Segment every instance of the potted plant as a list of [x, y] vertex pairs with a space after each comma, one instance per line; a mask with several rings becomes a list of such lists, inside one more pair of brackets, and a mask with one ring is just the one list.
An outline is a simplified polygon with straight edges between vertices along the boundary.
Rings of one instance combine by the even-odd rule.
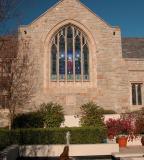
[[137, 134], [136, 136], [135, 127], [133, 121], [134, 120], [130, 117], [122, 117], [118, 119], [108, 119], [110, 120], [106, 121], [106, 125], [108, 130], [108, 135], [111, 135], [116, 138], [116, 140], [119, 144], [120, 147], [126, 147], [127, 143], [127, 141], [132, 141], [135, 137], [136, 139]]

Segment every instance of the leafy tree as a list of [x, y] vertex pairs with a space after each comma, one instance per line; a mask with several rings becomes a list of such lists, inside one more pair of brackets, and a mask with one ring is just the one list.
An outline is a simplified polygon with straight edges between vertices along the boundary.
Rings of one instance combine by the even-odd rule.
[[86, 126], [104, 126], [104, 119], [103, 112], [104, 110], [96, 104], [93, 102], [89, 102], [81, 106], [81, 116], [80, 121], [81, 125], [85, 127]]
[[58, 104], [54, 103], [46, 103], [48, 104], [43, 103], [42, 105], [41, 103], [40, 109], [40, 113], [42, 114], [44, 125], [47, 128], [60, 127], [61, 123], [64, 122], [64, 115], [62, 106]]

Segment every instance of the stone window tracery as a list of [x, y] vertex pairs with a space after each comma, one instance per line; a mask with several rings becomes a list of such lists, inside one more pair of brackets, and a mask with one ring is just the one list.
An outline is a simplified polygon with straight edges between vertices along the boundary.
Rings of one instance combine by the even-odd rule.
[[89, 50], [88, 41], [86, 36], [78, 27], [69, 24], [63, 27], [53, 36], [51, 46], [51, 80], [57, 81], [55, 80], [62, 81], [85, 81], [89, 80]]

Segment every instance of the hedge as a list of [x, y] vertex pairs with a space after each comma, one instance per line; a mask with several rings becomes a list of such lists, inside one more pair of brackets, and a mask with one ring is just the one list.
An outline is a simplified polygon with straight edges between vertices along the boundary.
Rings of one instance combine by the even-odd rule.
[[5, 147], [11, 145], [10, 141], [10, 137], [9, 139], [10, 135], [10, 132], [9, 131], [4, 129], [0, 129], [0, 150], [4, 149]]
[[65, 136], [67, 131], [70, 131], [71, 136], [70, 143], [73, 144], [90, 144], [103, 143], [107, 136], [107, 132], [106, 128], [102, 127], [83, 127], [79, 128], [61, 128], [41, 129], [18, 129], [10, 131], [6, 130], [0, 130], [0, 149], [2, 149], [7, 146], [14, 144], [25, 145], [44, 144], [42, 145], [51, 144], [64, 144], [66, 143], [66, 139]]

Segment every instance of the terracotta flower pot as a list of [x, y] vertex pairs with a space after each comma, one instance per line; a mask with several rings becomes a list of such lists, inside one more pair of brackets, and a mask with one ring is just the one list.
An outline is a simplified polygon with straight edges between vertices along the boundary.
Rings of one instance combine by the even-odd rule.
[[126, 147], [127, 145], [127, 137], [123, 136], [122, 136], [118, 138], [119, 147], [122, 148], [122, 147]]
[[141, 141], [143, 147], [144, 145], [144, 136], [142, 136]]

